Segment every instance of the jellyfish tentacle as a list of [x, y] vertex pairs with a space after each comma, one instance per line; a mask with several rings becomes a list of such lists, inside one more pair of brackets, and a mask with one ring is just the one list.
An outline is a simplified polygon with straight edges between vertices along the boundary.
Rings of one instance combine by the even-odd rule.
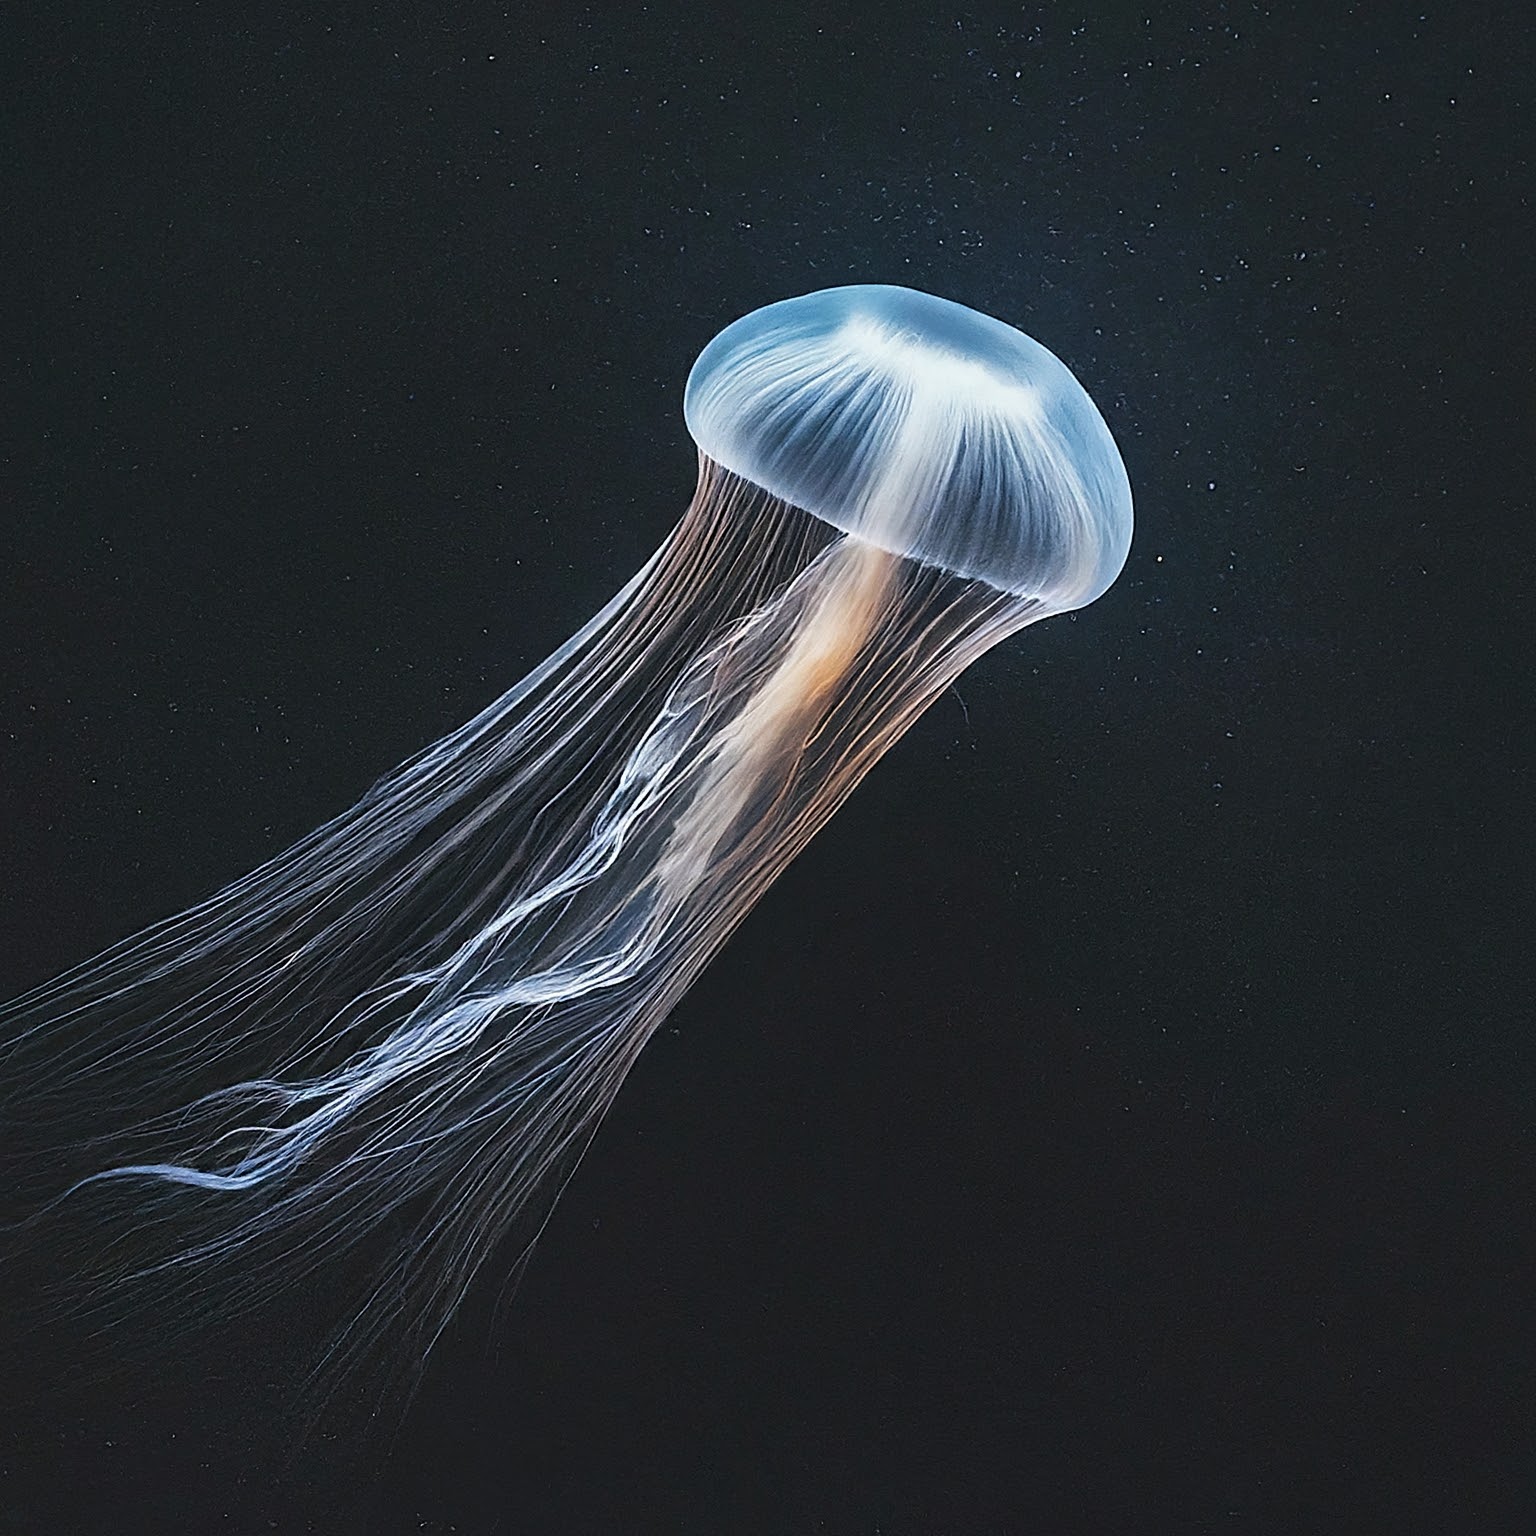
[[1131, 534], [1130, 487], [1105, 423], [1069, 370], [1035, 341], [975, 311], [909, 290], [864, 285], [773, 304], [728, 328], [705, 349], [688, 380], [684, 411], [700, 449], [699, 487], [679, 527], [612, 603], [500, 700], [368, 790], [356, 806], [225, 890], [0, 1010], [0, 1182], [29, 1231], [74, 1218], [76, 1264], [90, 1302], [148, 1285], [158, 1307], [176, 1282], [240, 1307], [370, 1232], [402, 1224], [344, 1336], [358, 1350], [391, 1326], [429, 1349], [489, 1252], [509, 1237], [517, 1266], [644, 1044], [764, 891], [907, 727], [978, 656], [1015, 630], [1098, 597], [1122, 565]]

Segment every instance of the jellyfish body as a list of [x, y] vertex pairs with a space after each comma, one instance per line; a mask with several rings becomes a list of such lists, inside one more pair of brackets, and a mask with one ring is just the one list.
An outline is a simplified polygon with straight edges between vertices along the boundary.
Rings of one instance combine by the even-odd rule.
[[86, 1286], [208, 1287], [210, 1274], [235, 1274], [226, 1302], [246, 1301], [389, 1220], [402, 1232], [357, 1310], [359, 1347], [386, 1325], [429, 1348], [488, 1253], [511, 1232], [519, 1259], [646, 1041], [750, 907], [904, 729], [976, 657], [1017, 628], [1098, 597], [1124, 562], [1132, 525], [1127, 477], [1103, 420], [1063, 363], [1017, 331], [956, 304], [897, 287], [834, 288], [767, 307], [728, 327], [702, 354], [686, 386], [685, 415], [700, 449], [700, 483], [685, 517], [642, 571], [572, 640], [477, 718], [382, 781], [355, 807], [226, 890], [11, 1004], [0, 1040], [0, 1126], [17, 1213], [38, 1226], [68, 1213]]

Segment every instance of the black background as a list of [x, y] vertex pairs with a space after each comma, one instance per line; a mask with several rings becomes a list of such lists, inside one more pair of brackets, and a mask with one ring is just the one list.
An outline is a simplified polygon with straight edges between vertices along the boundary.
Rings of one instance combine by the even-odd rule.
[[3, 521], [4, 791], [0, 980], [11, 993], [216, 887], [346, 805], [387, 767], [466, 718], [571, 632], [641, 563], [683, 507], [694, 470], [679, 399], [690, 360], [719, 327], [758, 304], [836, 282], [908, 282], [997, 314], [1058, 351], [1104, 409], [1136, 487], [1138, 538], [1122, 580], [1092, 610], [1030, 630], [987, 658], [913, 730], [758, 910], [645, 1055], [501, 1320], [487, 1275], [396, 1435], [380, 1422], [307, 1447], [301, 1476], [268, 1471], [304, 1434], [285, 1414], [281, 1314], [92, 1401], [10, 1400], [0, 1454], [0, 1529], [22, 1532], [935, 1532], [1523, 1529], [1531, 1508], [1532, 1053], [1529, 1038], [1532, 325], [1528, 19], [1477, 4], [1205, 6], [342, 8], [66, 7], [7, 49]]

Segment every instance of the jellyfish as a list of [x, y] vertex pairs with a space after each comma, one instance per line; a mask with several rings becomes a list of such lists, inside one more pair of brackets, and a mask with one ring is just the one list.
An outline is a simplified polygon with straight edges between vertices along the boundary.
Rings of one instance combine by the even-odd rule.
[[685, 385], [684, 417], [698, 448], [698, 487], [679, 524], [631, 581], [562, 647], [476, 717], [381, 780], [352, 807], [242, 879], [13, 1002], [0, 1015], [0, 1138], [12, 1234], [69, 1218], [69, 1262], [87, 1296], [180, 1285], [242, 1307], [372, 1232], [386, 1236], [348, 1327], [361, 1348], [385, 1328], [429, 1351], [487, 1257], [510, 1239], [510, 1266], [521, 1263], [641, 1049], [755, 902], [905, 729], [982, 653], [1025, 625], [1093, 602], [1115, 579], [1129, 550], [1133, 510], [1126, 471], [1102, 416], [1064, 363], [1020, 331], [959, 304], [902, 287], [859, 284], [772, 303], [727, 326], [702, 352]]

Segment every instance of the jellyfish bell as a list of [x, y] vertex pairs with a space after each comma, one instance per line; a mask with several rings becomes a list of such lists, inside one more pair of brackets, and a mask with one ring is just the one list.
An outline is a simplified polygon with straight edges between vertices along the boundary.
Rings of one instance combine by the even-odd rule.
[[685, 420], [704, 455], [835, 527], [875, 545], [1032, 599], [1052, 613], [1084, 606], [1107, 590], [1124, 563], [1132, 534], [1131, 494], [1124, 466], [1103, 418], [1069, 369], [1044, 347], [1016, 329], [957, 303], [903, 287], [856, 284], [767, 305], [728, 326], [701, 352], [685, 387]]
[[386, 1248], [329, 1363], [358, 1358], [389, 1331], [419, 1360], [451, 1317], [477, 1269], [498, 1247], [519, 1264], [642, 1047], [761, 894], [906, 728], [971, 661], [1011, 632], [1099, 596], [1124, 562], [1132, 524], [1127, 476], [1101, 417], [1063, 363], [1018, 331], [959, 305], [902, 288], [860, 285], [775, 303], [726, 328], [702, 353], [685, 388], [685, 417], [700, 449], [700, 482], [684, 517], [644, 568], [562, 648], [467, 724], [379, 782], [357, 804], [247, 876], [0, 1010], [0, 1190], [49, 1261], [67, 1254], [87, 1304], [128, 1291], [161, 1317], [175, 1288], [196, 1292], [198, 1313], [248, 1305], [373, 1231]]

